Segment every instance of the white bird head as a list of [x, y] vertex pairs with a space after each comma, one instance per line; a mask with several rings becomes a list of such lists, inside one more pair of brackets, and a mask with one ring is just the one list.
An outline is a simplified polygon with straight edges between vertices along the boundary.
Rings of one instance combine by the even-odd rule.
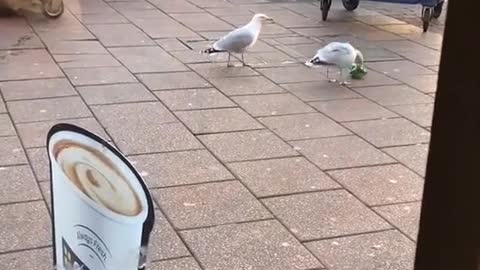
[[264, 14], [258, 13], [253, 16], [252, 21], [259, 22], [273, 22], [273, 19]]
[[355, 63], [361, 66], [363, 66], [364, 62], [364, 58], [362, 53], [357, 49], [356, 48], [356, 52]]

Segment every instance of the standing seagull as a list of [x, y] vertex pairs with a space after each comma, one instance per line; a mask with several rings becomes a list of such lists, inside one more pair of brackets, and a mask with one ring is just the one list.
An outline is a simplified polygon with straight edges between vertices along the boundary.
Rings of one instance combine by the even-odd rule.
[[242, 60], [243, 65], [245, 66], [244, 58], [244, 54], [248, 48], [252, 47], [256, 42], [260, 33], [263, 21], [273, 21], [273, 19], [263, 14], [255, 14], [249, 23], [242, 27], [234, 30], [229, 33], [214, 43], [212, 47], [202, 52], [205, 53], [212, 54], [220, 52], [228, 52], [228, 61], [227, 66], [230, 67], [230, 59], [231, 53], [236, 53], [241, 54]]
[[327, 79], [331, 82], [336, 82], [337, 80], [329, 78], [329, 68], [328, 66], [333, 65], [337, 66], [340, 70], [341, 74], [340, 75], [342, 81], [339, 83], [343, 85], [348, 84], [347, 80], [348, 74], [349, 69], [355, 64], [361, 67], [363, 67], [364, 58], [361, 52], [348, 43], [332, 42], [317, 51], [317, 52], [313, 58], [306, 62], [306, 65], [310, 66], [325, 65], [327, 66]]

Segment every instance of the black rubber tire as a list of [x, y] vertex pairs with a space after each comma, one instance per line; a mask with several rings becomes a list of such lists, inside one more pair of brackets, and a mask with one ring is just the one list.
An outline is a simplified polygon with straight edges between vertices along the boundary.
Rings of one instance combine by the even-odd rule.
[[42, 12], [46, 17], [50, 18], [55, 19], [61, 16], [64, 12], [64, 5], [63, 0], [60, 0], [60, 5], [58, 10], [53, 12], [50, 10], [47, 9], [50, 7], [48, 7], [46, 2], [43, 3], [42, 8]]
[[322, 20], [325, 21], [327, 20], [329, 10], [332, 2], [331, 1], [333, 0], [320, 0], [320, 6], [322, 13]]
[[434, 8], [426, 7], [423, 10], [422, 14], [423, 28], [423, 32], [427, 32], [427, 31], [429, 27], [430, 21], [432, 17], [433, 9]]
[[438, 2], [437, 6], [434, 7], [433, 18], [434, 18], [436, 19], [440, 17], [442, 13], [443, 7], [444, 2], [443, 1], [439, 3]]
[[351, 11], [355, 10], [359, 5], [360, 0], [342, 0], [343, 6], [344, 6], [346, 10]]

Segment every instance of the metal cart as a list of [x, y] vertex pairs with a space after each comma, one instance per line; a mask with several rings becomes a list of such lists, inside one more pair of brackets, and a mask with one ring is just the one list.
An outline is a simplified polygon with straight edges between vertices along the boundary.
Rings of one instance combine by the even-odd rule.
[[[422, 12], [423, 30], [425, 33], [428, 29], [431, 19], [440, 17], [443, 9], [444, 0], [374, 0], [374, 1], [395, 3], [406, 4], [422, 4]], [[320, 8], [322, 12], [322, 19], [324, 22], [327, 18], [332, 2], [332, 0], [320, 0]], [[358, 7], [360, 0], [342, 0], [342, 3], [346, 10], [351, 11], [355, 10]]]

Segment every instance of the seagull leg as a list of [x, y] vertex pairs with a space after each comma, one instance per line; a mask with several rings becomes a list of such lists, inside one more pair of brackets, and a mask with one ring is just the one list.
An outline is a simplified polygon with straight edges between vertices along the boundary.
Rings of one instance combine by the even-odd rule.
[[245, 66], [249, 67], [250, 66], [246, 64], [244, 60], [244, 53], [242, 53], [241, 56], [243, 66]]
[[341, 69], [341, 75], [340, 73], [341, 79], [340, 85], [350, 85], [351, 83], [352, 82], [348, 82], [348, 72], [345, 72], [346, 69]]
[[334, 83], [338, 81], [335, 79], [331, 79], [329, 75], [329, 66], [327, 66], [327, 78], [329, 82]]
[[232, 67], [234, 66], [230, 64], [231, 53], [229, 51], [228, 56], [227, 67]]

